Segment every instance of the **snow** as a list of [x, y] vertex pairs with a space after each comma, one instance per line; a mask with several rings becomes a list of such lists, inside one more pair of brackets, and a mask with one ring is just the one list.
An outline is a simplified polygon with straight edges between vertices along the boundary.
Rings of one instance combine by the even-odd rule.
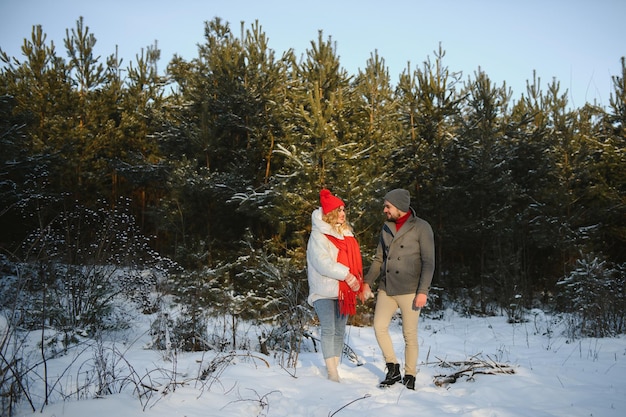
[[[382, 390], [376, 385], [384, 377], [384, 362], [371, 327], [348, 326], [346, 341], [358, 356], [358, 364], [344, 356], [340, 365], [341, 383], [327, 381], [321, 353], [314, 351], [312, 343], [305, 343], [305, 350], [298, 355], [296, 368], [284, 368], [285, 358], [276, 352], [267, 357], [253, 348], [249, 351], [179, 353], [168, 361], [164, 352], [149, 349], [148, 316], [139, 316], [132, 331], [101, 344], [107, 357], [111, 358], [109, 369], [116, 368], [115, 393], [94, 399], [77, 399], [70, 395], [63, 401], [57, 398], [40, 412], [42, 398], [35, 398], [36, 413], [24, 406], [18, 416], [57, 417], [88, 417], [257, 416], [323, 417], [336, 416], [461, 416], [476, 417], [541, 416], [622, 417], [626, 411], [626, 337], [570, 340], [562, 335], [563, 321], [535, 311], [525, 323], [511, 324], [503, 317], [463, 317], [447, 310], [439, 320], [422, 316], [419, 329], [420, 359], [415, 391], [407, 390], [401, 383]], [[83, 345], [48, 362], [48, 375], [60, 375], [56, 391], [71, 392], [70, 386], [87, 378], [83, 373], [94, 353]], [[459, 369], [442, 367], [445, 362], [466, 362], [473, 358], [511, 368], [515, 373], [477, 374], [471, 379], [464, 375], [453, 383], [438, 387], [434, 382], [438, 376], [449, 375]], [[397, 353], [402, 357], [402, 337], [399, 322], [395, 320], [391, 328]], [[156, 389], [149, 397], [138, 398], [133, 392], [138, 380]], [[212, 363], [215, 370], [205, 380], [198, 377]], [[247, 328], [250, 341], [256, 340], [253, 328]]]

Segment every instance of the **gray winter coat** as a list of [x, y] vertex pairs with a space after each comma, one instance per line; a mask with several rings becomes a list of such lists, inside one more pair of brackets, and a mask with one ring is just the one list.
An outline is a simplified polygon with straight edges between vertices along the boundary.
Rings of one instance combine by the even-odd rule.
[[411, 208], [412, 215], [396, 233], [396, 223], [387, 220], [384, 224], [374, 258], [369, 270], [363, 280], [371, 286], [380, 277], [379, 288], [385, 291], [389, 296], [408, 294], [415, 294], [422, 293], [428, 295], [435, 267], [434, 238], [432, 229], [429, 223], [415, 215], [415, 211]]

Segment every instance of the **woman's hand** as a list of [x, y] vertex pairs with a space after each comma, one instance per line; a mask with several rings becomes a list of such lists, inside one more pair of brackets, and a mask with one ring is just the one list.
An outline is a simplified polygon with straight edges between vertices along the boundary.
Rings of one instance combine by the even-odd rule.
[[353, 274], [349, 273], [348, 274], [345, 279], [345, 281], [351, 289], [352, 291], [356, 292], [360, 289], [360, 284], [357, 278]]

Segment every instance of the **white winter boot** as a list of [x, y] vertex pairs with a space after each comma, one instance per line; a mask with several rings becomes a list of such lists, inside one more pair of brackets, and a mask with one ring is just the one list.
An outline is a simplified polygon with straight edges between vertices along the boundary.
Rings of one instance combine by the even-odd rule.
[[335, 382], [339, 382], [338, 367], [338, 357], [330, 357], [332, 358], [325, 359], [326, 368], [327, 368], [328, 379]]

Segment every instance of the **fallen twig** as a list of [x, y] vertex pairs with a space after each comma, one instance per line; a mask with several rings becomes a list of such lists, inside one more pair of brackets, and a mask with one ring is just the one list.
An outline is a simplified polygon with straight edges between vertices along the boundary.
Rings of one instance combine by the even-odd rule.
[[368, 394], [363, 395], [365, 396], [356, 399], [348, 403], [341, 407], [337, 410], [332, 413], [329, 413], [329, 417], [332, 417], [340, 411], [350, 405], [356, 402], [357, 401], [367, 398], [368, 398], [372, 395]]
[[501, 374], [514, 374], [515, 370], [508, 365], [498, 363], [492, 360], [486, 361], [473, 356], [470, 359], [462, 361], [454, 361], [440, 360], [439, 366], [443, 368], [461, 368], [449, 374], [442, 374], [434, 376], [434, 384], [439, 387], [443, 387], [455, 382], [464, 375], [469, 380], [473, 380], [475, 375], [480, 374], [490, 375]]

